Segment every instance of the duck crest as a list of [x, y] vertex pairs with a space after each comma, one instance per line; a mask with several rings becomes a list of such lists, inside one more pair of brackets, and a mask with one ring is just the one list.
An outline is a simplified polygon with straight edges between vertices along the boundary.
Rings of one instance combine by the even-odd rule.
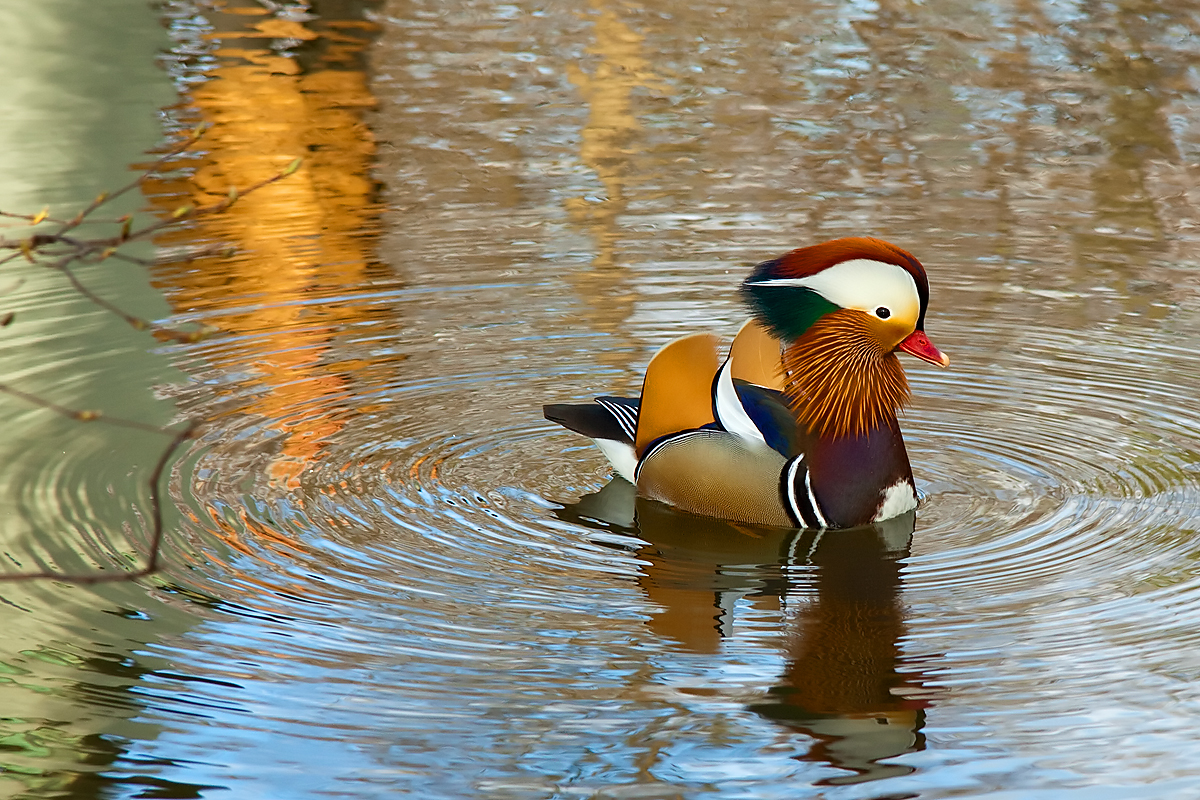
[[[758, 319], [775, 335], [788, 342], [798, 339], [816, 320], [839, 309], [872, 299], [872, 294], [886, 302], [888, 314], [911, 311], [913, 327], [922, 330], [928, 298], [928, 278], [922, 265], [911, 254], [887, 242], [869, 237], [849, 237], [794, 250], [778, 258], [758, 264], [742, 284], [741, 294]], [[905, 308], [896, 308], [891, 301], [902, 302]], [[859, 309], [870, 312], [875, 306]], [[915, 290], [915, 297], [904, 295]]]
[[[922, 307], [928, 302], [928, 281], [923, 266], [912, 254], [886, 241], [871, 237], [847, 237], [793, 250], [776, 260], [779, 274], [795, 278], [809, 277], [843, 261], [857, 258], [873, 260], [898, 266], [909, 272], [916, 283]], [[921, 321], [925, 318], [922, 312]]]
[[821, 438], [838, 438], [863, 435], [896, 417], [896, 413], [906, 404], [910, 393], [905, 374], [896, 354], [883, 352], [871, 330], [871, 320], [863, 315], [852, 311], [838, 311], [829, 314], [814, 323], [804, 335], [785, 348], [783, 356], [784, 393], [801, 423], [812, 433]]

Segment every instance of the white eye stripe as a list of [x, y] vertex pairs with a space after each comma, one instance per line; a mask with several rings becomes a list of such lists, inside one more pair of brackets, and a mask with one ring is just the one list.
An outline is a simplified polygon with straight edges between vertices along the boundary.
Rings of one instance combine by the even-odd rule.
[[892, 315], [915, 321], [919, 315], [920, 302], [916, 284], [911, 274], [900, 266], [868, 259], [852, 259], [839, 263], [813, 275], [802, 278], [775, 279], [754, 282], [750, 285], [806, 288], [811, 289], [839, 307], [861, 310], [873, 314], [880, 307], [888, 308]]

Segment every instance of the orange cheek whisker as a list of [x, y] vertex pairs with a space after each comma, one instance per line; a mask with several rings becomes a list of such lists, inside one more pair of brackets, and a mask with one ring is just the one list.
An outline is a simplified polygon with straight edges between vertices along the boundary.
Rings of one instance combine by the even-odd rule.
[[811, 431], [819, 435], [836, 437], [862, 434], [893, 416], [908, 401], [909, 389], [902, 367], [895, 355], [884, 351], [867, 318], [861, 312], [842, 310], [828, 315], [817, 322], [799, 339], [786, 349], [783, 358], [785, 392], [799, 420]]

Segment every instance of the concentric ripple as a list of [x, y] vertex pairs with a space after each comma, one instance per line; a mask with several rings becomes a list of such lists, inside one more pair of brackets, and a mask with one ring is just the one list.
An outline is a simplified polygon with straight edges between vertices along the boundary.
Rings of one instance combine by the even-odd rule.
[[[368, 323], [346, 327], [307, 349], [279, 347], [279, 331], [189, 345], [179, 363], [209, 382], [180, 398], [185, 412], [212, 420], [179, 476], [190, 521], [178, 579], [244, 619], [216, 644], [222, 663], [250, 659], [301, 685], [315, 674], [361, 701], [337, 719], [359, 731], [367, 718], [403, 738], [433, 746], [426, 728], [473, 741], [498, 774], [515, 775], [497, 735], [563, 736], [534, 750], [551, 765], [608, 731], [640, 735], [653, 717], [710, 719], [743, 702], [748, 709], [791, 669], [780, 655], [797, 621], [834, 601], [823, 584], [821, 539], [765, 540], [753, 550], [712, 543], [735, 532], [673, 534], [575, 501], [605, 486], [608, 469], [592, 446], [540, 419], [540, 402], [628, 385], [659, 335], [607, 350], [608, 366], [589, 362], [612, 341], [581, 337], [564, 361], [561, 338], [511, 335], [543, 323], [483, 311], [449, 333], [393, 326], [373, 309], [419, 307], [427, 295], [399, 289], [361, 299]], [[903, 422], [924, 502], [893, 593], [907, 611], [885, 625], [900, 656], [901, 689], [937, 710], [924, 735], [954, 741], [949, 729], [979, 730], [1031, 703], [1056, 715], [1119, 669], [1157, 670], [1157, 656], [1129, 655], [1149, 638], [1169, 636], [1186, 646], [1199, 636], [1176, 619], [1200, 601], [1192, 528], [1200, 512], [1200, 479], [1188, 437], [1200, 415], [1184, 401], [1200, 361], [1190, 350], [1163, 348], [1151, 333], [1130, 329], [1094, 330], [1085, 348], [1074, 331], [1043, 329], [1000, 354], [956, 345], [953, 371], [911, 368], [916, 403]], [[685, 630], [703, 630], [714, 603], [727, 611], [731, 634], [720, 668], [699, 655], [708, 645]], [[767, 719], [739, 716], [738, 749], [757, 763], [776, 763], [757, 748]], [[262, 724], [297, 736], [311, 718], [305, 704]], [[999, 330], [951, 319], [942, 323], [964, 342], [990, 340]], [[1041, 734], [1017, 725], [996, 746], [1035, 749]], [[817, 780], [830, 765], [795, 762], [781, 775]], [[1108, 693], [1117, 704], [1139, 705], [1146, 686], [1125, 685]], [[447, 287], [451, 302], [468, 303], [490, 288]], [[1090, 735], [1063, 742], [1086, 761]], [[419, 769], [408, 751], [390, 757], [392, 767]], [[755, 599], [773, 593], [785, 602], [785, 615]], [[650, 663], [662, 664], [647, 681], [628, 681]], [[1096, 717], [1087, 723], [1108, 736], [1116, 723]], [[1200, 660], [1175, 658], [1171, 669], [1200, 669]], [[302, 366], [279, 372], [272, 358]]]
[[[511, 781], [520, 772], [496, 743], [514, 734], [534, 737], [542, 765], [525, 776], [539, 787], [600, 735], [643, 736], [654, 718], [692, 720], [697, 732], [719, 715], [734, 727], [735, 750], [762, 769], [783, 764], [759, 747], [773, 720], [844, 748], [875, 740], [758, 702], [763, 696], [806, 697], [802, 674], [826, 668], [789, 649], [794, 636], [838, 617], [843, 588], [834, 588], [837, 536], [763, 531], [740, 543], [742, 531], [628, 503], [606, 488], [608, 468], [588, 443], [541, 420], [540, 402], [627, 386], [662, 335], [652, 323], [623, 341], [576, 335], [564, 360], [561, 337], [527, 335], [547, 320], [514, 320], [495, 309], [475, 312], [468, 323], [435, 331], [389, 326], [380, 312], [419, 308], [428, 294], [398, 289], [353, 300], [368, 320], [301, 349], [278, 346], [279, 330], [206, 342], [180, 351], [186, 369], [211, 378], [202, 391], [182, 396], [184, 410], [212, 418], [180, 476], [191, 520], [178, 578], [244, 620], [216, 644], [219, 664], [252, 658], [299, 685], [315, 674], [358, 702], [334, 717], [357, 731], [368, 721], [423, 747], [466, 738], [485, 753], [474, 757]], [[1200, 413], [1186, 401], [1200, 372], [1200, 357], [1135, 327], [1099, 326], [1087, 335], [1046, 327], [999, 352], [971, 348], [1005, 333], [985, 321], [948, 318], [955, 367], [945, 373], [910, 366], [916, 402], [903, 423], [924, 501], [909, 545], [888, 533], [892, 555], [852, 555], [879, 577], [876, 625], [856, 634], [860, 646], [899, 654], [880, 676], [908, 704], [860, 706], [900, 727], [878, 756], [902, 756], [918, 767], [934, 755], [915, 746], [917, 730], [949, 747], [966, 732], [987, 730], [996, 748], [1034, 753], [1043, 737], [1033, 719], [1077, 713], [1078, 698], [1104, 685], [1107, 706], [1085, 714], [1088, 733], [1062, 737], [1062, 759], [1128, 775], [1093, 752], [1095, 736], [1117, 736], [1131, 720], [1151, 731], [1139, 757], [1154, 753], [1200, 698], [1147, 680], [1161, 669], [1200, 675], [1200, 657], [1141, 653], [1144, 642], [1165, 638], [1189, 648], [1200, 635], [1179, 620], [1200, 604], [1194, 524], [1200, 515], [1200, 475], [1189, 432], [1200, 428]], [[779, 771], [780, 778], [816, 781], [845, 769], [907, 782], [865, 757], [809, 755]], [[303, 704], [263, 728], [300, 737], [310, 715]], [[832, 674], [834, 704], [852, 721], [854, 677]], [[447, 302], [469, 304], [491, 287], [446, 286]], [[431, 771], [407, 751], [386, 759], [395, 768]], [[724, 641], [720, 666], [701, 655]], [[1169, 714], [1152, 700], [1166, 690], [1173, 700]], [[680, 748], [698, 743], [690, 729], [678, 732]], [[267, 360], [246, 370], [211, 366]], [[270, 359], [304, 365], [281, 373]], [[1145, 671], [1136, 682], [1117, 678], [1131, 669]], [[728, 718], [730, 707], [762, 714]], [[452, 763], [431, 768], [445, 780]]]
[[[210, 339], [159, 346], [11, 248], [8, 265], [27, 282], [4, 293], [5, 382], [62, 404], [167, 425], [173, 413], [204, 425], [170, 468], [165, 569], [143, 580], [90, 587], [43, 581], [6, 586], [0, 664], [0, 794], [25, 797], [552, 798], [1114, 798], [1199, 798], [1200, 640], [1200, 290], [1195, 10], [1183, 3], [592, 3], [125, 2], [142, 23], [90, 26], [52, 2], [44, 34], [21, 22], [7, 138], [39, 190], [12, 210], [70, 219], [157, 139], [208, 128], [185, 158], [123, 197], [161, 219], [148, 269], [112, 260], [75, 273], [92, 292], [135, 314], [215, 329]], [[669, 338], [706, 329], [731, 336], [746, 313], [735, 297], [750, 264], [823, 239], [877, 234], [916, 253], [930, 273], [929, 335], [954, 359], [948, 371], [906, 362], [915, 397], [902, 423], [924, 502], [916, 514], [855, 531], [797, 531], [727, 524], [638, 499], [587, 442], [542, 420], [541, 404], [636, 392], [647, 360]], [[129, 568], [148, 542], [149, 474], [166, 441], [32, 410], [8, 398], [5, 555], [12, 567]], [[147, 129], [124, 151], [113, 120]], [[133, 30], [155, 31], [154, 45], [130, 48]], [[163, 65], [177, 94], [143, 74]]]
[[[921, 375], [922, 406], [943, 406], [938, 416], [914, 415], [913, 423], [927, 429], [910, 437], [916, 469], [931, 500], [922, 514], [921, 540], [938, 541], [939, 550], [914, 559], [913, 582], [947, 587], [963, 581], [1000, 598], [1023, 591], [1065, 590], [1056, 582], [1071, 573], [1083, 588], [1103, 583], [1123, 593], [1144, 590], [1158, 570], [1186, 569], [1173, 579], [1191, 579], [1186, 556], [1194, 551], [1185, 534], [1200, 517], [1196, 465], [1200, 459], [1188, 432], [1200, 427], [1200, 412], [1188, 401], [1200, 366], [1196, 353], [1164, 349], [1153, 340], [1139, 341], [1127, 333], [1098, 337], [1084, 350], [1075, 334], [1044, 330], [1013, 354], [984, 365], [955, 366], [957, 374]], [[994, 332], [983, 330], [970, 334], [986, 340]]]

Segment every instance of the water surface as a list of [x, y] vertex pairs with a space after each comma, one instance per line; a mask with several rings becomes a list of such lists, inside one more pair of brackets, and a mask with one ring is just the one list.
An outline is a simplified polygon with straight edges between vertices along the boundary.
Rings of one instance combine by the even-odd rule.
[[[5, 649], [3, 786], [11, 796], [501, 797], [1193, 797], [1197, 771], [1200, 455], [1197, 158], [1196, 13], [1189, 3], [1140, 4], [656, 3], [314, 2], [309, 9], [239, 2], [138, 8], [137, 25], [165, 24], [160, 53], [126, 48], [123, 74], [178, 91], [139, 112], [159, 127], [138, 146], [149, 150], [201, 121], [211, 126], [201, 146], [145, 192], [154, 213], [221, 197], [305, 157], [298, 174], [159, 239], [163, 260], [151, 273], [99, 279], [175, 324], [206, 323], [219, 332], [198, 344], [163, 346], [65, 312], [51, 327], [13, 327], [10, 342], [40, 341], [38, 360], [14, 345], [7, 376], [34, 379], [49, 361], [68, 400], [168, 421], [172, 414], [206, 421], [203, 435], [172, 467], [169, 569], [150, 581], [87, 590], [47, 582], [4, 588], [14, 636]], [[930, 337], [954, 359], [945, 373], [908, 360], [915, 401], [902, 420], [923, 503], [917, 514], [871, 530], [821, 533], [726, 525], [635, 500], [588, 443], [540, 419], [540, 404], [637, 391], [644, 362], [666, 340], [699, 329], [731, 335], [745, 316], [734, 290], [750, 265], [805, 243], [874, 234], [913, 250], [931, 274]], [[7, 419], [55, 431], [15, 448], [2, 474], [14, 522], [3, 530], [9, 560], [108, 564], [145, 542], [146, 475], [159, 442], [61, 423], [6, 400]], [[31, 306], [79, 303], [63, 286], [13, 295]], [[129, 370], [84, 386], [78, 364], [110, 363]], [[213, 242], [235, 255], [184, 257]]]

